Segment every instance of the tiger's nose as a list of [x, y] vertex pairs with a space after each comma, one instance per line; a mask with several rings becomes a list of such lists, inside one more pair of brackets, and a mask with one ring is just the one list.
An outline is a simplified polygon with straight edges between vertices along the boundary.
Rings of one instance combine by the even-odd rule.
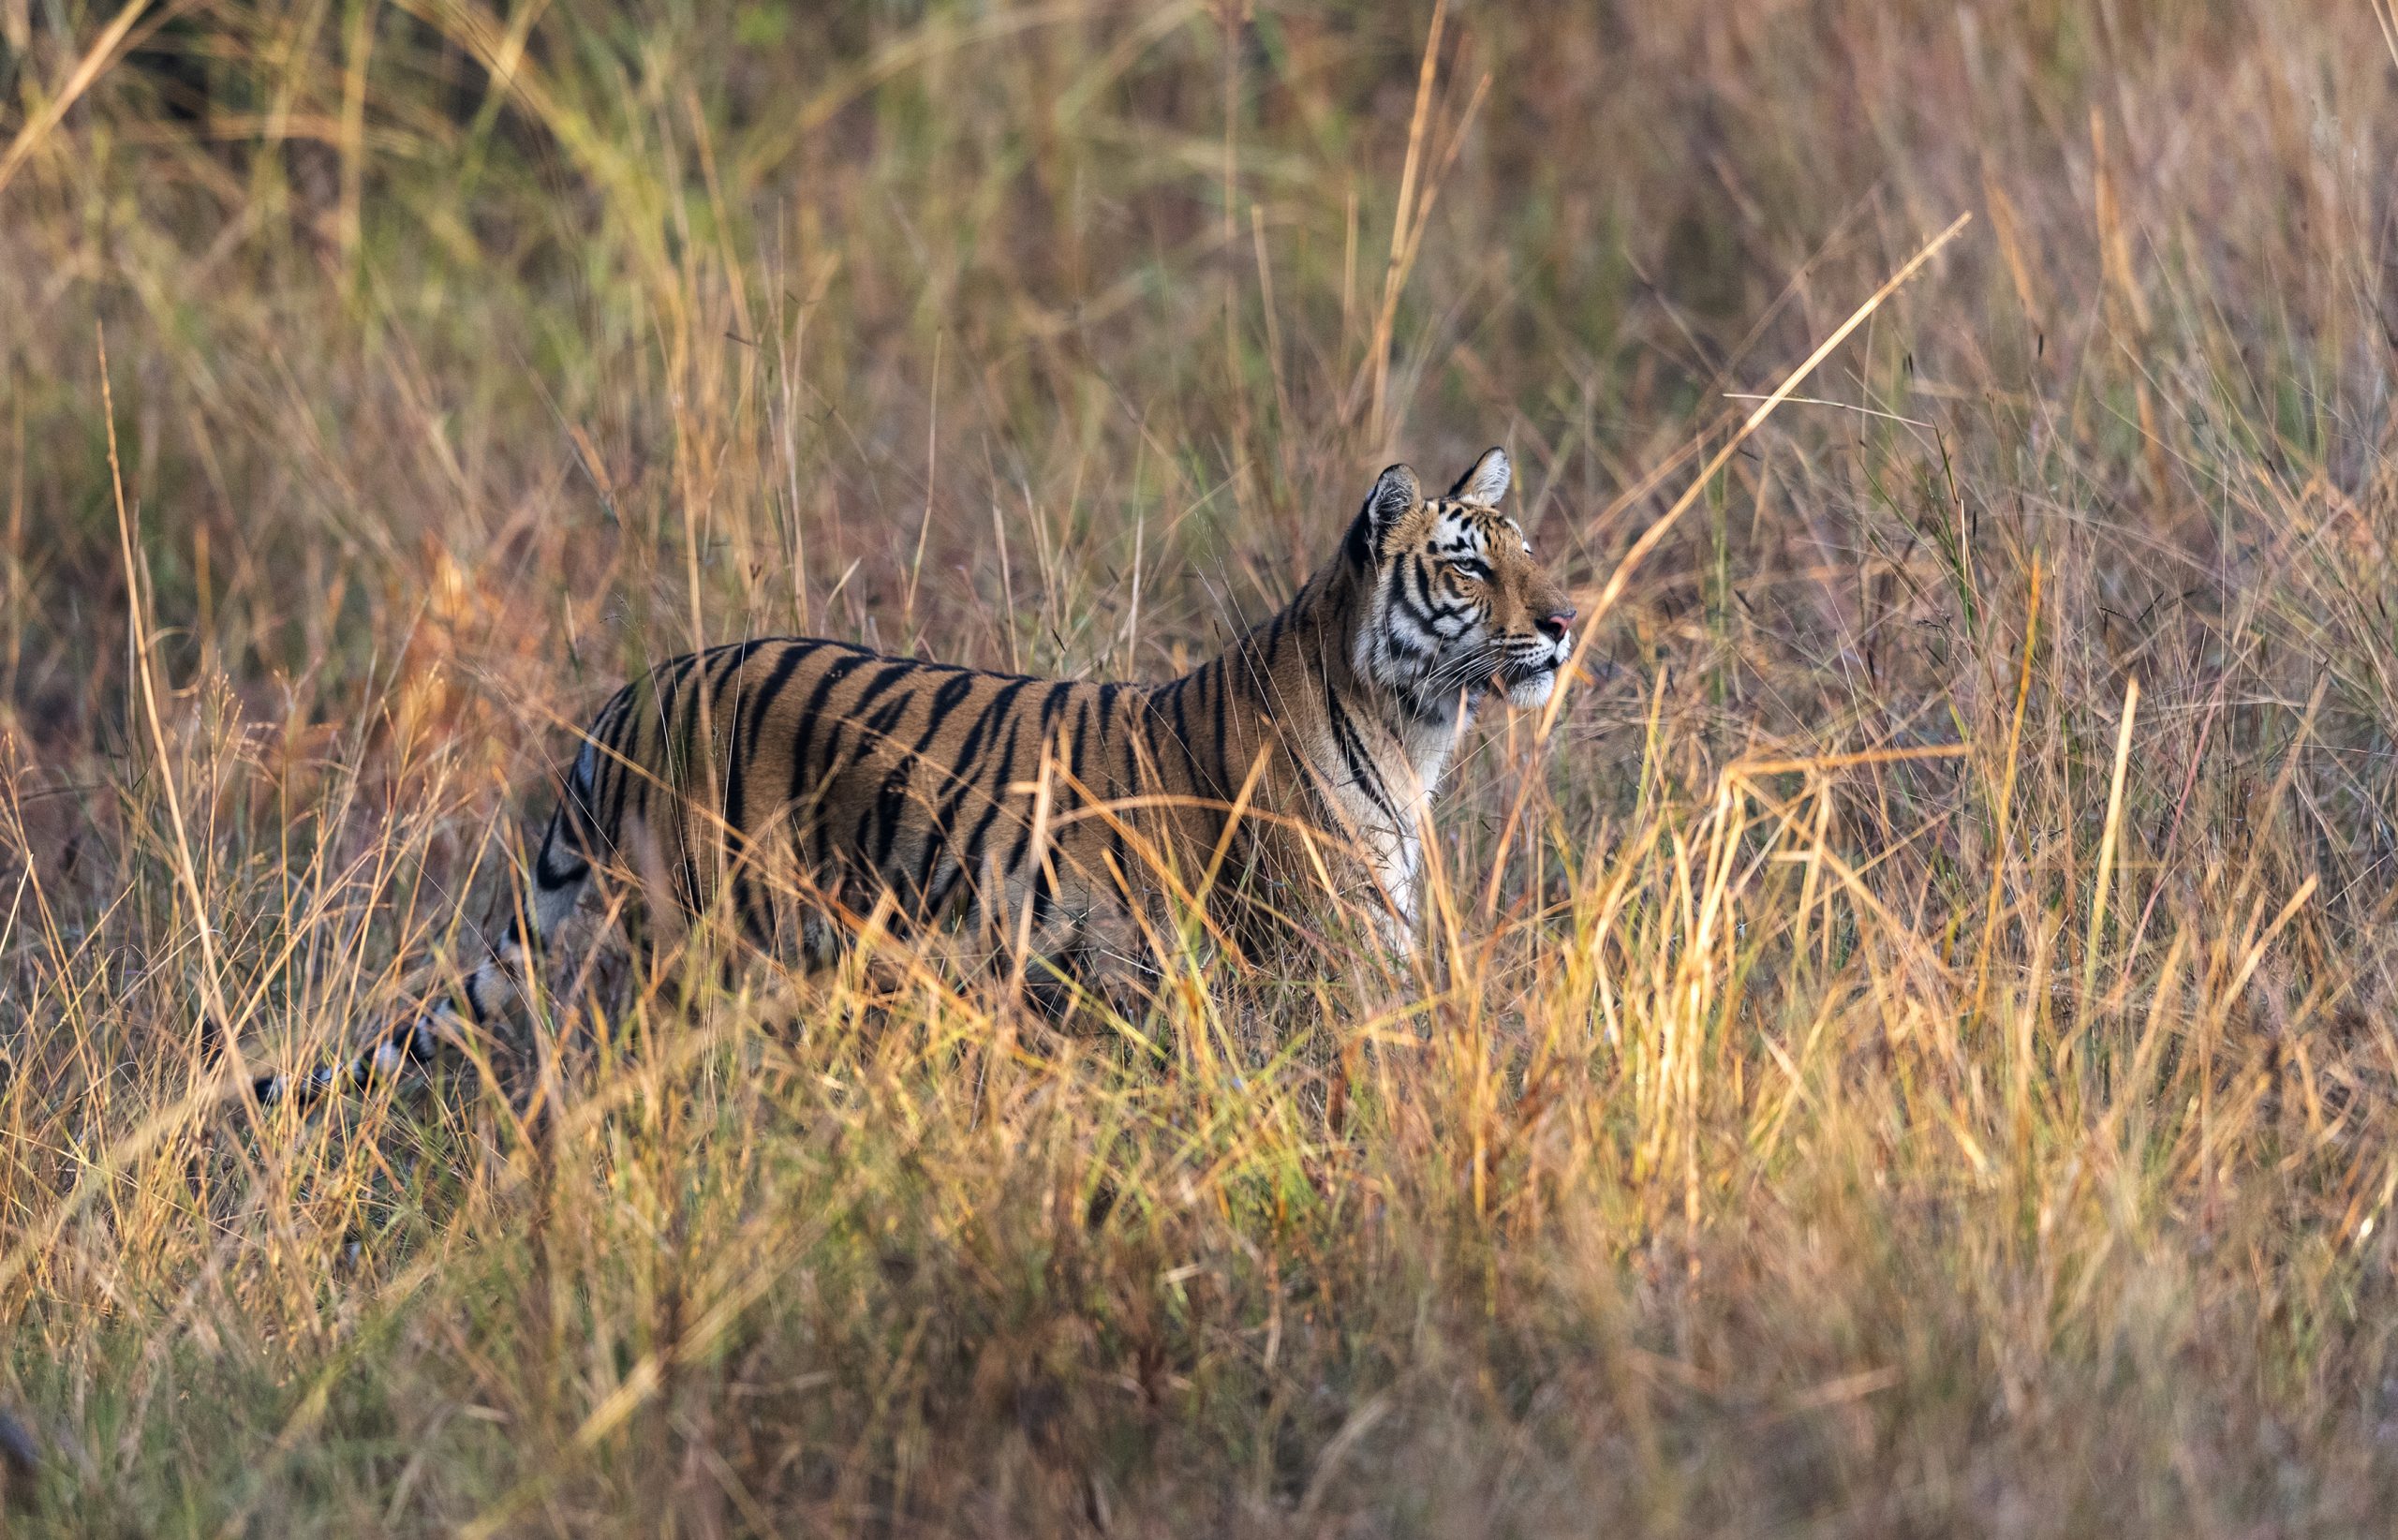
[[1569, 627], [1578, 614], [1573, 606], [1568, 605], [1536, 621], [1536, 628], [1552, 641], [1562, 641]]

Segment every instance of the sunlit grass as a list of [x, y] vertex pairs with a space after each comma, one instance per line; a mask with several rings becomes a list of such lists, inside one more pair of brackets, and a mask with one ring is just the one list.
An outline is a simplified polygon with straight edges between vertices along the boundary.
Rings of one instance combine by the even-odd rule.
[[[2389, 181], [2392, 48], [2372, 7], [1836, 4], [1370, 9], [1116, 6], [207, 7], [133, 18], [0, 4], [0, 1406], [41, 1448], [31, 1477], [2, 1463], [9, 1533], [2379, 1533], [2398, 1488], [2391, 873], [2398, 850]], [[587, 915], [484, 1067], [303, 1112], [226, 1098], [237, 1070], [332, 1052], [469, 967], [576, 721], [646, 660], [751, 632], [822, 632], [1010, 670], [1163, 676], [1287, 597], [1392, 458], [1440, 477], [1505, 441], [1527, 528], [1600, 619], [1556, 717], [1492, 712], [1442, 796], [1423, 957], [1385, 968], [1331, 914], [1249, 966], [1197, 945], [1132, 1039], [1052, 1030], [989, 981], [875, 937], [828, 974], [721, 969], [711, 922], [641, 960]], [[1743, 420], [1961, 214], [1974, 217], [1706, 478]]]

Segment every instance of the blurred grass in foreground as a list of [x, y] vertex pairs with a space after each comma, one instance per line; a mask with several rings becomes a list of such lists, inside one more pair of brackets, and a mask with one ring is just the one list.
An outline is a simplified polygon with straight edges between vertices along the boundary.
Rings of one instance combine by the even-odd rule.
[[[1443, 16], [1418, 118], [1428, 7], [1068, 4], [200, 3], [148, 11], [0, 0], [0, 1388], [50, 1454], [20, 1529], [54, 1533], [2381, 1533], [2398, 1490], [2392, 863], [2398, 857], [2393, 36], [2372, 4], [1517, 4]], [[1773, 417], [1639, 568], [1549, 741], [1496, 712], [1440, 804], [1441, 897], [1421, 977], [1221, 969], [1169, 1004], [1174, 1067], [1048, 1033], [972, 992], [819, 980], [792, 1026], [699, 965], [644, 979], [602, 959], [618, 1040], [544, 1032], [527, 1046], [543, 1116], [470, 1082], [305, 1118], [200, 1105], [212, 992], [254, 1059], [339, 1043], [465, 955], [572, 721], [643, 660], [748, 632], [808, 629], [1009, 669], [1160, 675], [1273, 606], [1330, 547], [1376, 467], [1402, 455], [1438, 477], [1504, 440], [1537, 543], [1592, 596], [1733, 423], [1934, 230], [1976, 219]], [[102, 321], [143, 593], [127, 596], [94, 326]], [[157, 733], [134, 673], [129, 614], [152, 623]]]

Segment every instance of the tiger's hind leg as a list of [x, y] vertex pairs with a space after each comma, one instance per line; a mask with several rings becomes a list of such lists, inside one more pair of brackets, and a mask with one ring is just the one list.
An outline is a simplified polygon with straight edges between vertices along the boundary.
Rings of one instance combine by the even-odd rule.
[[338, 1064], [323, 1065], [303, 1077], [274, 1074], [254, 1079], [250, 1090], [261, 1105], [294, 1097], [304, 1103], [336, 1088], [363, 1089], [411, 1066], [428, 1063], [445, 1049], [465, 1054], [474, 1032], [494, 1019], [549, 937], [571, 915], [591, 881], [596, 837], [590, 804], [594, 752], [587, 744], [578, 759], [547, 830], [528, 881], [518, 889], [499, 940], [487, 958], [464, 979], [456, 1001], [445, 1000], [412, 1016], [404, 1016], [384, 1028], [363, 1049]]

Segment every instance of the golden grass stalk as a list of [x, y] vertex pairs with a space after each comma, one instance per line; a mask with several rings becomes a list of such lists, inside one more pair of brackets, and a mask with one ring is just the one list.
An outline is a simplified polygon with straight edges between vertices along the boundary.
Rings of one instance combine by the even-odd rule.
[[2096, 970], [2121, 828], [2123, 793], [2139, 694], [2139, 679], [2135, 676], [2126, 679], [2124, 699], [2119, 724], [2098, 863], [2084, 948], [2081, 1007], [2086, 1018], [2099, 1008], [2095, 994]]

